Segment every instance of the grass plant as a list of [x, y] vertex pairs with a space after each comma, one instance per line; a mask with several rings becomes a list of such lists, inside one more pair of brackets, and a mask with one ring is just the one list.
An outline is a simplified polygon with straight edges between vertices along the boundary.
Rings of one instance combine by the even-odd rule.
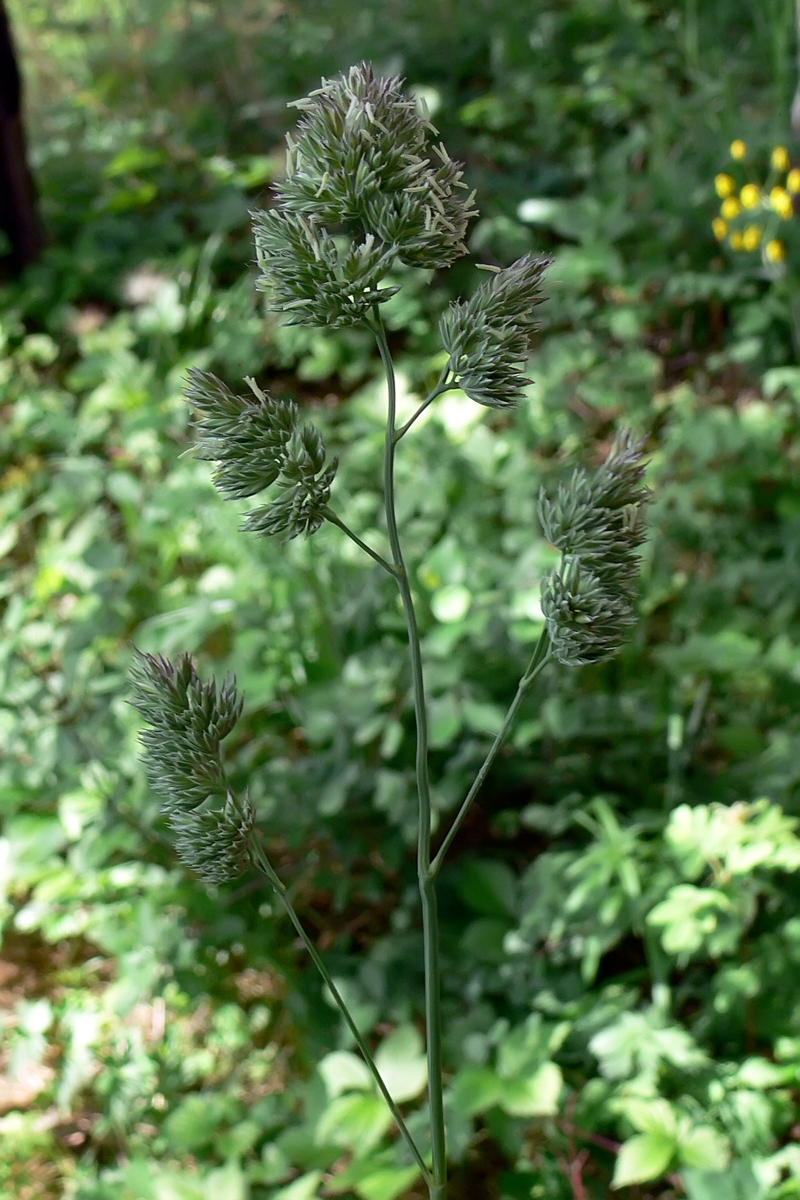
[[365, 62], [296, 103], [303, 116], [295, 135], [287, 138], [287, 172], [271, 208], [254, 216], [260, 285], [291, 323], [332, 326], [364, 324], [374, 336], [386, 376], [387, 399], [383, 483], [388, 559], [366, 545], [329, 506], [336, 461], [326, 467], [324, 440], [312, 425], [299, 426], [296, 404], [276, 401], [248, 379], [254, 398], [234, 397], [216, 377], [195, 371], [187, 387], [187, 399], [199, 414], [200, 457], [216, 462], [215, 484], [226, 498], [248, 497], [278, 486], [277, 496], [247, 515], [241, 530], [286, 539], [312, 534], [328, 519], [363, 549], [397, 582], [406, 622], [416, 726], [417, 864], [423, 935], [431, 1161], [426, 1163], [330, 973], [319, 956], [265, 851], [249, 796], [236, 796], [221, 765], [220, 742], [233, 730], [242, 708], [233, 680], [203, 686], [187, 655], [174, 664], [150, 655], [138, 655], [134, 672], [134, 702], [148, 725], [142, 737], [151, 784], [160, 793], [181, 860], [210, 885], [233, 881], [249, 865], [259, 868], [276, 892], [339, 1008], [427, 1184], [431, 1200], [445, 1200], [447, 1184], [439, 929], [435, 876], [513, 722], [520, 701], [552, 656], [566, 666], [603, 662], [615, 655], [634, 620], [633, 599], [648, 491], [642, 484], [641, 444], [623, 433], [593, 476], [579, 469], [551, 502], [543, 494], [539, 513], [547, 536], [563, 557], [542, 584], [545, 624], [511, 707], [435, 858], [433, 854], [428, 720], [420, 639], [411, 575], [405, 563], [396, 511], [395, 460], [397, 445], [435, 398], [458, 386], [475, 402], [498, 409], [514, 406], [527, 381], [522, 374], [547, 260], [524, 257], [505, 270], [495, 269], [470, 301], [453, 303], [439, 325], [447, 361], [440, 378], [404, 426], [398, 427], [395, 371], [380, 308], [399, 288], [381, 285], [397, 262], [434, 271], [465, 252], [464, 237], [474, 195], [461, 199], [462, 172], [439, 144], [437, 166], [425, 143], [426, 132], [437, 133], [424, 109], [402, 95], [400, 79], [377, 77]]

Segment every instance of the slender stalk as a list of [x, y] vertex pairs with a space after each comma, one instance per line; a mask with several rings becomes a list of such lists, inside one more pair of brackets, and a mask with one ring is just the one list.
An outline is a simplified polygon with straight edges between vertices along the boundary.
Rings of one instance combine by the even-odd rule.
[[441, 867], [442, 863], [493, 763], [511, 728], [523, 699], [530, 686], [551, 656], [548, 636], [545, 629], [538, 640], [531, 660], [519, 683], [516, 694], [509, 708], [501, 728], [498, 732], [480, 769], [430, 868], [431, 875], [435, 878]]
[[407, 422], [395, 431], [394, 436], [395, 443], [399, 442], [418, 418], [438, 396], [454, 388], [456, 384], [454, 380], [447, 381], [450, 373], [449, 363], [441, 372], [437, 384]]
[[419, 803], [417, 866], [422, 912], [425, 979], [425, 1002], [428, 1072], [428, 1091], [432, 1145], [433, 1179], [428, 1183], [430, 1200], [444, 1200], [447, 1173], [442, 1074], [442, 1037], [441, 990], [438, 923], [434, 880], [431, 870], [431, 801], [428, 771], [428, 733], [419, 632], [410, 584], [402, 553], [395, 510], [394, 479], [396, 400], [396, 385], [393, 365], [379, 309], [376, 304], [374, 311], [374, 330], [387, 381], [388, 410], [384, 464], [384, 497], [388, 534], [408, 631], [417, 737], [416, 756], [416, 779]]
[[285, 887], [270, 864], [260, 845], [256, 842], [253, 847], [258, 866], [270, 883], [282, 902], [290, 919], [341, 1012], [343, 1017], [351, 1031], [373, 1077], [397, 1124], [399, 1130], [406, 1142], [429, 1188], [434, 1184], [431, 1174], [402, 1116], [396, 1106], [365, 1042], [330, 974], [303, 926], [290, 900]]
[[390, 564], [367, 544], [339, 518], [333, 510], [326, 506], [322, 513], [328, 521], [339, 528], [357, 545], [385, 570], [393, 576], [397, 575], [396, 568]]

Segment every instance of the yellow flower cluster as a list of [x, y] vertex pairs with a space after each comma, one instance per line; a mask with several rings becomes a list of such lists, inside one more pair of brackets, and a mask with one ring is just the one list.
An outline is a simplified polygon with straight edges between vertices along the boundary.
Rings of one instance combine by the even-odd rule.
[[[720, 213], [712, 222], [714, 237], [721, 242], [727, 240], [731, 250], [749, 252], [761, 249], [763, 261], [767, 264], [778, 264], [786, 259], [786, 247], [783, 241], [771, 235], [776, 231], [774, 215], [780, 220], [790, 220], [794, 214], [794, 196], [800, 195], [800, 168], [792, 167], [788, 151], [780, 144], [772, 150], [770, 158], [771, 176], [763, 186], [747, 181], [740, 188], [732, 174], [723, 172], [716, 175], [714, 181], [716, 193], [721, 200]], [[746, 143], [739, 138], [730, 144], [730, 157], [736, 162], [744, 160], [748, 152]], [[744, 213], [748, 213], [748, 223], [734, 228], [730, 226]], [[757, 213], [764, 214], [761, 223], [754, 223]], [[780, 176], [786, 176], [782, 185], [779, 181]]]

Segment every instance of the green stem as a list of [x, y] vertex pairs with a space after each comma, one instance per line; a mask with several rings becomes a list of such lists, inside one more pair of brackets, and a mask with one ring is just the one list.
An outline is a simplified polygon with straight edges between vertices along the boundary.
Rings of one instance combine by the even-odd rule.
[[406, 423], [394, 432], [394, 443], [399, 442], [418, 418], [439, 395], [453, 389], [456, 385], [454, 380], [447, 381], [450, 373], [450, 363], [443, 369], [434, 388]]
[[324, 518], [339, 528], [357, 545], [363, 550], [377, 563], [392, 576], [396, 576], [397, 570], [367, 544], [344, 523], [333, 510], [326, 506], [323, 511]]
[[417, 866], [422, 911], [428, 1072], [428, 1092], [432, 1142], [433, 1180], [428, 1183], [431, 1200], [444, 1200], [447, 1172], [442, 1073], [442, 1027], [438, 921], [434, 883], [430, 865], [431, 829], [431, 801], [428, 771], [428, 732], [420, 642], [412, 593], [403, 558], [396, 517], [394, 490], [394, 466], [396, 439], [396, 385], [393, 364], [377, 304], [374, 310], [374, 330], [387, 381], [388, 409], [384, 465], [384, 497], [388, 534], [408, 631], [417, 737], [416, 756], [416, 779], [419, 803]]
[[431, 865], [431, 875], [435, 878], [439, 871], [443, 861], [491, 767], [498, 752], [503, 744], [514, 721], [525, 694], [550, 657], [550, 646], [546, 629], [540, 636], [529, 664], [519, 683], [516, 694], [510, 706], [503, 723], [447, 835]]
[[261, 846], [256, 842], [253, 847], [258, 867], [266, 877], [281, 900], [290, 919], [341, 1012], [344, 1019], [353, 1035], [370, 1071], [396, 1122], [399, 1130], [406, 1142], [430, 1189], [433, 1184], [433, 1179], [412, 1137], [402, 1116], [396, 1106], [365, 1042], [330, 974], [303, 926], [288, 896], [286, 889], [269, 862]]

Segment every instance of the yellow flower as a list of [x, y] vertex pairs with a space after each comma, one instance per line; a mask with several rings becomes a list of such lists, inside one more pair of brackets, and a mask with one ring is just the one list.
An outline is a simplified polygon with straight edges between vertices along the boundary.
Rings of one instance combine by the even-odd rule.
[[732, 158], [736, 160], [740, 160], [744, 158], [747, 152], [747, 147], [744, 141], [738, 139], [733, 141], [730, 147], [730, 153]]
[[793, 214], [793, 206], [791, 198], [786, 190], [781, 187], [774, 187], [770, 193], [770, 201], [773, 208], [782, 218], [789, 219]]
[[786, 182], [786, 187], [789, 192], [794, 194], [800, 192], [800, 169], [794, 167], [788, 174]]
[[742, 239], [743, 249], [749, 251], [757, 249], [760, 244], [762, 235], [760, 227], [753, 225], [748, 225], [743, 232]]
[[722, 241], [726, 237], [728, 230], [728, 223], [719, 216], [712, 221], [712, 229], [717, 240]]
[[746, 184], [742, 189], [740, 193], [740, 199], [744, 208], [754, 208], [758, 206], [761, 200], [761, 195], [758, 186], [754, 184]]
[[730, 175], [723, 173], [715, 175], [715, 186], [717, 193], [720, 198], [724, 198], [730, 196], [735, 190], [735, 181]]
[[731, 248], [735, 251], [741, 250], [743, 245], [743, 237], [742, 233], [738, 231], [734, 231], [730, 235], [729, 239]]
[[773, 150], [771, 156], [771, 161], [772, 167], [779, 171], [784, 171], [788, 170], [790, 163], [788, 152], [784, 146], [776, 146]]
[[727, 220], [731, 220], [738, 216], [741, 211], [741, 205], [735, 197], [730, 196], [723, 201], [721, 208], [721, 215]]
[[786, 257], [786, 247], [784, 243], [778, 240], [773, 239], [766, 243], [764, 250], [765, 257], [768, 262], [775, 263], [784, 261]]

